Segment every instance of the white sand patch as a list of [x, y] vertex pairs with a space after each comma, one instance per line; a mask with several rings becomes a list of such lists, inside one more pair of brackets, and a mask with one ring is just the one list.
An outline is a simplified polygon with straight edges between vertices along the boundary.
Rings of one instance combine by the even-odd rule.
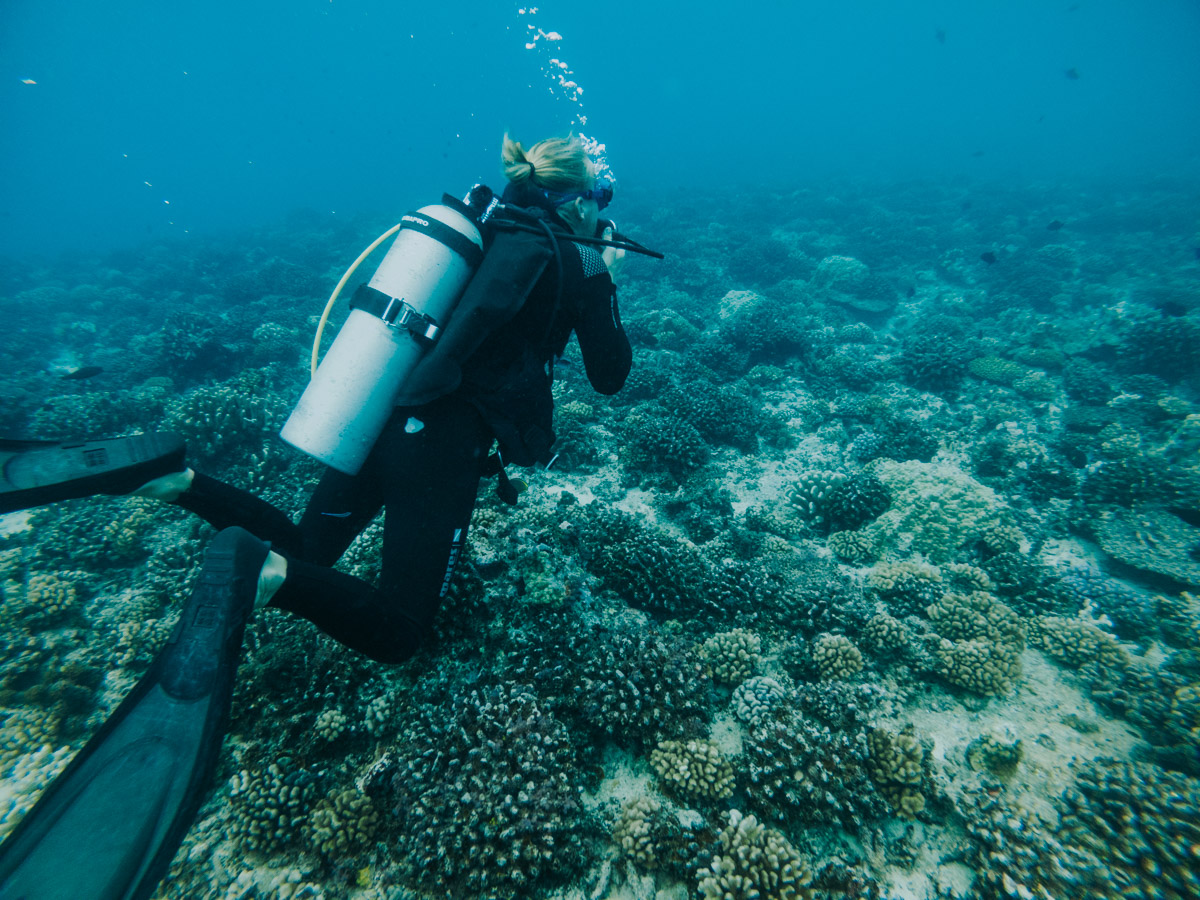
[[605, 774], [595, 792], [587, 792], [582, 795], [582, 801], [589, 810], [593, 811], [613, 802], [622, 804], [636, 798], [647, 796], [657, 797], [657, 792], [653, 786], [651, 772], [644, 758], [640, 760], [626, 751], [611, 745], [603, 751], [602, 763]]
[[815, 435], [809, 434], [801, 437], [799, 445], [791, 450], [782, 458], [768, 458], [758, 455], [748, 456], [732, 451], [716, 459], [716, 468], [722, 472], [722, 486], [731, 493], [734, 512], [741, 515], [751, 506], [771, 506], [788, 503], [788, 493], [803, 472], [818, 469], [832, 469], [839, 465], [827, 443]]
[[31, 510], [21, 510], [11, 513], [0, 515], [0, 537], [8, 537], [31, 529], [30, 519], [31, 515]]
[[710, 735], [711, 739], [725, 756], [731, 758], [740, 755], [743, 750], [743, 739], [744, 731], [741, 725], [734, 715], [726, 708], [715, 715]]
[[653, 504], [654, 498], [658, 496], [656, 492], [635, 488], [627, 491], [622, 499], [613, 505], [643, 521], [654, 521], [658, 518]]
[[974, 881], [974, 872], [966, 865], [956, 862], [942, 863], [943, 859], [951, 852], [952, 847], [932, 842], [928, 833], [918, 841], [921, 851], [917, 865], [910, 872], [891, 867], [880, 872], [880, 881], [888, 885], [888, 895], [891, 900], [934, 900], [949, 895], [953, 897], [966, 897]]
[[[616, 859], [615, 848], [610, 856], [596, 865], [576, 884], [559, 889], [549, 895], [552, 900], [685, 900], [687, 894], [684, 885], [659, 886], [653, 874], [638, 871], [625, 860]], [[602, 763], [605, 774], [595, 792], [585, 792], [580, 798], [588, 811], [614, 817], [620, 805], [637, 798], [649, 796], [662, 802], [661, 796], [654, 785], [652, 775], [645, 758], [639, 759], [629, 752], [610, 745], [603, 752]]]
[[[1135, 729], [1123, 721], [1113, 720], [1085, 695], [1072, 674], [1059, 668], [1035, 649], [1022, 653], [1023, 677], [1009, 696], [992, 699], [980, 710], [967, 709], [958, 698], [942, 692], [923, 693], [884, 726], [895, 729], [911, 721], [920, 737], [932, 739], [934, 767], [940, 786], [958, 803], [968, 804], [967, 789], [979, 787], [986, 773], [975, 772], [966, 761], [967, 746], [985, 733], [1010, 734], [1022, 741], [1023, 758], [1006, 789], [1007, 802], [1034, 811], [1050, 826], [1058, 821], [1052, 802], [1074, 781], [1071, 765], [1102, 757], [1129, 759], [1141, 739]], [[974, 876], [961, 862], [947, 862], [965, 847], [966, 836], [959, 826], [940, 827], [917, 824], [918, 864], [908, 871], [889, 866], [878, 874], [892, 896], [906, 900], [933, 900], [943, 888], [955, 896], [964, 896]], [[1070, 716], [1087, 727], [1082, 732], [1062, 720]]]
[[[1049, 814], [1053, 811], [1049, 802], [1073, 781], [1069, 763], [1088, 761], [1102, 756], [1128, 760], [1141, 739], [1135, 729], [1123, 721], [1111, 719], [1081, 690], [1072, 677], [1035, 650], [1026, 650], [1022, 656], [1023, 676], [1010, 696], [992, 699], [983, 710], [971, 711], [945, 694], [946, 702], [909, 707], [904, 714], [904, 720], [913, 722], [919, 735], [930, 737], [934, 743], [934, 757], [946, 777], [948, 792], [961, 796], [963, 786], [979, 783], [980, 776], [966, 764], [965, 753], [969, 744], [987, 731], [1010, 731], [1023, 742], [1024, 757], [1009, 786], [1009, 798]], [[1083, 733], [1062, 720], [1070, 715], [1096, 728], [1095, 732]]]

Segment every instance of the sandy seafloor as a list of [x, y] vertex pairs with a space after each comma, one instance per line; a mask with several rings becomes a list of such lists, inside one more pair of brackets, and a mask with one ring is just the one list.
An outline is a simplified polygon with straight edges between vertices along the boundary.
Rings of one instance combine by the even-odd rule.
[[[669, 254], [665, 263], [631, 259], [620, 277], [621, 312], [635, 349], [635, 373], [612, 399], [591, 392], [574, 345], [556, 371], [560, 455], [509, 511], [483, 481], [468, 554], [428, 642], [410, 662], [375, 665], [274, 609], [252, 623], [219, 775], [159, 897], [526, 897], [663, 899], [702, 896], [939, 898], [1196, 897], [1200, 836], [1200, 524], [1200, 249], [1194, 184], [1163, 179], [1127, 185], [874, 184], [846, 181], [691, 198], [630, 190], [613, 210], [634, 237]], [[337, 224], [299, 215], [273, 229], [95, 258], [0, 266], [0, 315], [19, 325], [0, 340], [6, 396], [0, 432], [51, 439], [172, 428], [188, 438], [191, 464], [298, 513], [319, 469], [275, 436], [306, 378], [307, 348], [324, 293], [386, 219]], [[98, 497], [0, 517], [0, 833], [7, 831], [136, 680], [167, 636], [213, 530], [155, 502]], [[373, 525], [338, 566], [374, 579], [382, 530]], [[732, 809], [768, 827], [755, 839], [726, 830]], [[104, 369], [86, 381], [58, 377], [83, 364]], [[739, 839], [767, 853], [737, 864]]]

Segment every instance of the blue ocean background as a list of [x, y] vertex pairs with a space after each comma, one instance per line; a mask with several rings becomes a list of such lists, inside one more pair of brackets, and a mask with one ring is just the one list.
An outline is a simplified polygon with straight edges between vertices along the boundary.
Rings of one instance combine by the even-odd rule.
[[523, 17], [510, 2], [444, 4], [309, 0], [289, 2], [9, 1], [0, 14], [2, 248], [8, 254], [113, 247], [181, 233], [208, 234], [274, 221], [297, 207], [331, 215], [402, 210], [477, 181], [497, 182], [498, 143], [505, 128], [526, 142], [571, 129], [578, 109], [550, 91], [544, 48], [524, 49], [528, 22], [564, 37], [553, 49], [584, 89], [585, 132], [608, 144], [614, 169], [627, 184], [682, 189], [699, 196], [715, 185], [795, 186], [833, 173], [899, 181], [916, 176], [1021, 183], [1082, 178], [1101, 185], [1165, 175], [1196, 177], [1200, 149], [1200, 8], [1189, 0], [1046, 2], [755, 2], [743, 4], [550, 3]]

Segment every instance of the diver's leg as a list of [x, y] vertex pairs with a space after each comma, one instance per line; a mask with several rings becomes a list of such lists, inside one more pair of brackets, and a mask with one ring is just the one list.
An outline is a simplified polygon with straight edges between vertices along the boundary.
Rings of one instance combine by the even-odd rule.
[[292, 555], [322, 566], [330, 566], [338, 560], [353, 541], [374, 519], [382, 507], [383, 499], [378, 473], [384, 468], [383, 454], [378, 443], [358, 474], [352, 476], [330, 468], [326, 470], [308, 503], [299, 525], [300, 545]]
[[271, 542], [274, 548], [286, 554], [303, 555], [303, 543], [301, 531], [288, 516], [269, 503], [251, 493], [200, 473], [195, 473], [190, 486], [171, 502], [178, 506], [196, 514], [219, 530], [235, 526], [244, 528], [262, 540]]
[[[457, 401], [446, 401], [394, 417], [372, 452], [370, 480], [389, 508], [385, 524], [382, 591], [363, 581], [317, 564], [313, 559], [288, 558], [285, 579], [269, 604], [302, 616], [347, 646], [382, 662], [399, 662], [412, 655], [439, 606], [464, 543], [491, 434], [474, 409]], [[305, 514], [312, 528], [330, 527]], [[321, 509], [314, 498], [310, 511]]]
[[260, 498], [184, 467], [186, 444], [178, 434], [163, 432], [117, 438], [70, 442], [23, 441], [0, 439], [0, 513], [96, 494], [135, 495], [174, 503], [195, 512], [219, 530], [238, 525], [287, 552], [303, 553], [300, 531], [290, 518]]
[[406, 466], [390, 468], [385, 493], [386, 514], [381, 589], [396, 610], [425, 630], [433, 620], [449, 588], [453, 572], [463, 551], [484, 467], [494, 437], [475, 408], [451, 396], [414, 412], [424, 427], [414, 432], [395, 436], [396, 456], [406, 461]]
[[363, 580], [331, 568], [294, 558], [287, 558], [284, 582], [274, 593], [269, 605], [301, 616], [344, 645], [379, 662], [398, 663], [410, 657], [419, 644], [424, 628], [398, 611], [386, 595]]

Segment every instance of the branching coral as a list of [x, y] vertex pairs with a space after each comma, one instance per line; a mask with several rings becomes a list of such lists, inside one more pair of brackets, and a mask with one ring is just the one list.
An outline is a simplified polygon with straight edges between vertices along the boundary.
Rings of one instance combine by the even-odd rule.
[[629, 415], [621, 425], [620, 431], [622, 442], [621, 451], [624, 464], [632, 469], [664, 472], [682, 482], [706, 463], [709, 457], [709, 449], [699, 431], [692, 425], [674, 416], [654, 411], [638, 411]]
[[416, 712], [396, 750], [387, 792], [402, 828], [401, 847], [416, 881], [448, 897], [522, 897], [550, 876], [570, 871], [578, 864], [584, 822], [578, 796], [579, 778], [570, 741], [563, 725], [545, 713], [533, 694], [508, 686], [465, 693], [446, 707], [427, 707]]
[[353, 788], [331, 791], [314, 809], [308, 824], [308, 830], [313, 844], [326, 857], [342, 865], [346, 863], [347, 858], [361, 851], [373, 840], [382, 820], [380, 813], [372, 799]]
[[843, 635], [829, 634], [822, 634], [813, 641], [812, 653], [814, 661], [821, 678], [829, 680], [843, 680], [856, 674], [863, 669], [863, 658], [861, 652], [850, 639]]
[[928, 608], [931, 625], [937, 633], [926, 637], [926, 646], [934, 659], [936, 671], [949, 682], [984, 696], [993, 696], [1007, 692], [1021, 672], [1020, 655], [1024, 647], [1025, 628], [1013, 611], [986, 591], [973, 591], [967, 594], [950, 592]]
[[870, 619], [865, 626], [863, 637], [866, 644], [878, 651], [895, 651], [900, 650], [907, 646], [911, 640], [911, 634], [908, 628], [899, 620], [885, 613], [880, 613]]
[[753, 674], [761, 661], [761, 640], [758, 635], [746, 629], [736, 629], [729, 632], [723, 632], [713, 636], [704, 642], [701, 652], [712, 671], [714, 681], [719, 683], [737, 685]]
[[230, 827], [231, 832], [246, 848], [264, 853], [272, 853], [297, 840], [300, 835], [316, 792], [316, 781], [313, 774], [303, 769], [292, 769], [282, 760], [261, 771], [242, 770], [230, 779], [229, 785], [234, 814]]
[[925, 750], [910, 724], [898, 734], [879, 728], [872, 728], [867, 736], [869, 752], [868, 770], [873, 781], [901, 816], [913, 818], [925, 808], [926, 798], [919, 788], [928, 775]]
[[714, 742], [706, 740], [693, 739], [685, 742], [675, 741], [662, 741], [650, 755], [650, 764], [670, 791], [689, 801], [707, 801], [724, 799], [732, 794], [734, 781], [732, 766]]
[[732, 707], [739, 720], [753, 727], [763, 724], [778, 710], [788, 697], [788, 691], [775, 679], [765, 676], [756, 676], [745, 680], [734, 690], [732, 698]]
[[867, 774], [867, 745], [863, 732], [851, 723], [840, 722], [824, 726], [799, 713], [781, 708], [778, 716], [766, 717], [753, 727], [744, 743], [744, 756], [740, 764], [748, 781], [746, 789], [750, 808], [773, 820], [819, 822], [835, 819], [848, 829], [857, 830], [866, 822], [882, 814], [886, 807]]
[[1075, 789], [1067, 791], [1062, 798], [1062, 839], [1093, 854], [1101, 868], [1110, 875], [1115, 891], [1101, 896], [1182, 900], [1200, 895], [1200, 869], [1197, 865], [1197, 849], [1200, 845], [1200, 781], [1146, 763], [1106, 760], [1087, 765], [1078, 772]]
[[729, 813], [729, 825], [720, 833], [718, 850], [707, 871], [701, 871], [700, 890], [703, 900], [798, 900], [811, 894], [805, 889], [812, 879], [812, 872], [796, 851], [781, 833], [760, 824], [753, 815], [745, 816], [735, 810]]
[[1088, 622], [1043, 615], [1032, 620], [1029, 634], [1031, 643], [1067, 667], [1078, 668], [1089, 663], [1095, 663], [1101, 666], [1122, 668], [1130, 663], [1129, 655], [1116, 641], [1113, 637]]

